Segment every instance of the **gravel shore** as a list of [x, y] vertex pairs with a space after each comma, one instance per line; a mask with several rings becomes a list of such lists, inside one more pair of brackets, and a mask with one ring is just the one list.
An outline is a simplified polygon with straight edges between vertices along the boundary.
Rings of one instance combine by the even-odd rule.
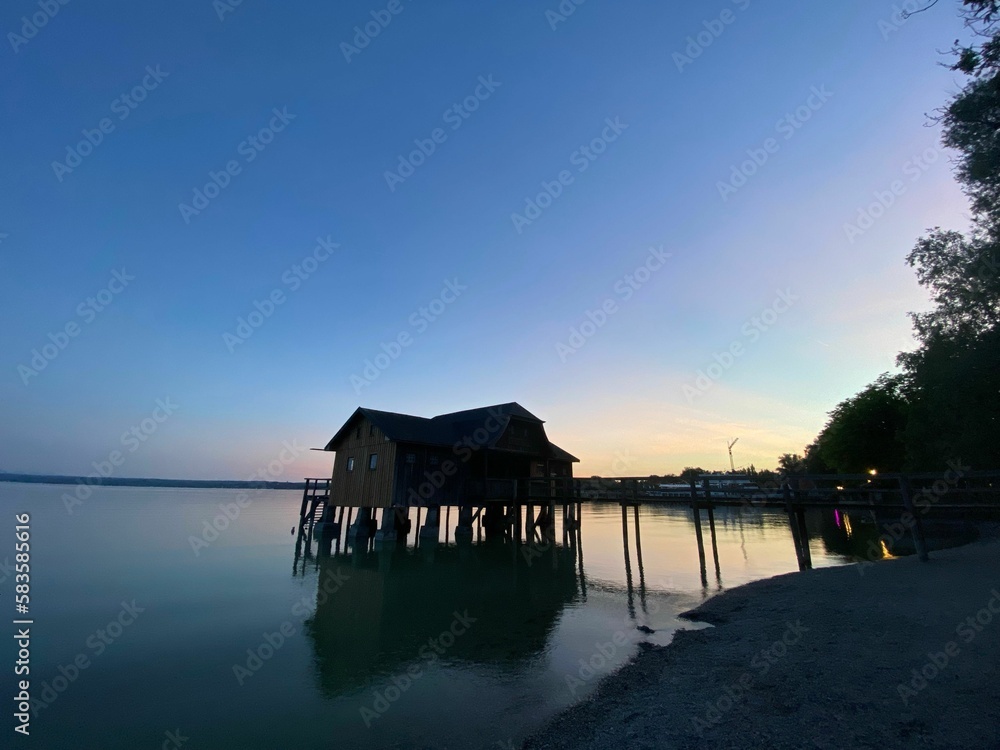
[[603, 682], [593, 697], [561, 714], [523, 746], [530, 749], [679, 748], [878, 748], [1000, 748], [1000, 543], [992, 541], [934, 553], [927, 564], [907, 558], [796, 573], [749, 584], [716, 596], [686, 615], [716, 627], [678, 632], [671, 646], [646, 648], [630, 663]]

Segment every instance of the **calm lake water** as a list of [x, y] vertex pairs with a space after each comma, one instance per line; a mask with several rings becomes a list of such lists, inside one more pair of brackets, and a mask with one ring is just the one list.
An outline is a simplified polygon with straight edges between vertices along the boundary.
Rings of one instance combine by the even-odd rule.
[[[627, 662], [643, 641], [666, 645], [677, 628], [698, 627], [676, 617], [723, 589], [798, 569], [791, 534], [784, 513], [734, 509], [717, 511], [719, 578], [708, 547], [709, 586], [702, 585], [691, 511], [647, 506], [640, 511], [641, 567], [636, 553], [634, 520], [629, 512], [629, 566], [626, 570], [620, 507], [616, 504], [584, 505], [581, 561], [578, 547], [557, 547], [531, 559], [509, 544], [433, 545], [295, 561], [293, 534], [301, 496], [298, 492], [260, 491], [216, 539], [195, 554], [190, 541], [239, 494], [234, 490], [100, 488], [70, 515], [61, 499], [68, 486], [0, 483], [0, 506], [9, 531], [0, 531], [0, 561], [13, 561], [14, 513], [30, 512], [32, 541], [32, 694], [48, 702], [31, 723], [31, 746], [42, 748], [160, 748], [175, 731], [188, 738], [184, 748], [510, 748], [559, 710], [587, 695], [601, 677]], [[861, 554], [874, 531], [864, 519], [817, 512], [809, 518], [814, 567], [842, 564]], [[13, 577], [0, 574], [0, 598], [12, 612]], [[7, 676], [16, 656], [9, 645], [3, 672]], [[646, 636], [637, 625], [657, 631]]]

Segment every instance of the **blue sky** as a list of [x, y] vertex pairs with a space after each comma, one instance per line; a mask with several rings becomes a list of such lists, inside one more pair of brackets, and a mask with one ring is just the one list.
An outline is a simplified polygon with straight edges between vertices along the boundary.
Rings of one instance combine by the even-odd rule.
[[[68, 3], [49, 18], [36, 2], [15, 0], [1, 14], [4, 136], [0, 141], [0, 358], [0, 469], [81, 474], [119, 449], [124, 456], [116, 476], [245, 477], [291, 444], [321, 447], [358, 405], [425, 415], [515, 400], [547, 421], [549, 437], [584, 460], [578, 472], [629, 475], [726, 466], [725, 440], [738, 435], [737, 463], [767, 466], [811, 440], [835, 404], [894, 366], [895, 353], [912, 345], [906, 313], [927, 304], [903, 258], [926, 227], [968, 225], [966, 206], [927, 116], [962, 85], [940, 54], [962, 30], [952, 2], [898, 24], [893, 3], [856, 0], [806, 5], [788, 0], [674, 4], [586, 0], [561, 21], [550, 3], [389, 2]], [[287, 479], [329, 472], [330, 455], [304, 452], [286, 471]], [[367, 22], [378, 36], [355, 39]], [[22, 28], [38, 13], [45, 26]]]

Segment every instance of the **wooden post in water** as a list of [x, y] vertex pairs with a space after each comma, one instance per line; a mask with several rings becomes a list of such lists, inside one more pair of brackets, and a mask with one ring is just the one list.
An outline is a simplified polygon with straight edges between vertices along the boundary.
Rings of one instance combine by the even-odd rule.
[[[558, 548], [556, 542], [556, 508], [555, 497], [550, 494], [550, 499], [548, 505], [548, 517], [545, 532], [547, 544], [551, 546], [551, 554], [553, 570], [557, 569], [558, 565]], [[550, 493], [552, 493], [551, 483], [546, 483]]]
[[911, 529], [916, 550], [920, 561], [925, 562], [929, 561], [929, 552], [926, 543], [921, 517], [916, 511], [913, 503], [909, 479], [905, 474], [899, 477], [900, 492], [905, 509], [913, 518], [913, 525]]
[[721, 583], [721, 572], [718, 553], [717, 542], [717, 538], [714, 515], [714, 508], [711, 495], [710, 480], [707, 478], [703, 480], [704, 484], [704, 491], [710, 530], [710, 535], [713, 551], [713, 557], [717, 581]]
[[343, 524], [343, 520], [345, 511], [345, 506], [339, 506], [339, 513], [337, 513], [338, 508], [334, 508], [334, 514], [330, 517], [333, 518], [336, 516], [335, 520], [337, 528], [337, 533], [335, 539], [335, 548], [334, 553], [339, 555], [342, 540], [346, 535], [346, 528]]
[[796, 503], [796, 520], [799, 530], [799, 542], [802, 548], [802, 554], [805, 565], [807, 569], [812, 569], [811, 553], [808, 528], [806, 522], [805, 507], [802, 501], [798, 478], [794, 479], [793, 493]]
[[808, 528], [806, 522], [805, 508], [799, 505], [796, 512], [800, 543], [802, 547], [803, 558], [807, 569], [812, 569], [811, 551]]
[[648, 613], [647, 608], [646, 590], [641, 547], [640, 526], [640, 510], [638, 504], [633, 507], [634, 517], [637, 562], [639, 575], [639, 591], [640, 605], [643, 611]]
[[640, 528], [639, 505], [633, 506], [635, 531], [637, 554], [637, 559], [640, 570], [640, 578], [642, 575], [642, 560], [641, 551]]
[[350, 528], [353, 511], [353, 507], [347, 507], [347, 515], [345, 524], [343, 527], [344, 531], [343, 535], [344, 541], [344, 551], [346, 554], [347, 550], [348, 542], [352, 540], [348, 532], [349, 528]]
[[626, 577], [627, 591], [627, 606], [629, 615], [634, 622], [635, 619], [634, 594], [630, 555], [629, 551], [628, 528], [628, 508], [624, 498], [621, 502], [622, 517], [623, 545]]
[[786, 507], [798, 564], [800, 571], [807, 569], [800, 537], [801, 535], [799, 526], [793, 502], [789, 481], [787, 477], [782, 485], [782, 492]]
[[691, 484], [692, 510], [698, 550], [701, 577], [703, 586], [707, 587], [707, 574], [705, 553], [703, 537], [701, 525], [701, 519], [696, 480], [692, 479]]

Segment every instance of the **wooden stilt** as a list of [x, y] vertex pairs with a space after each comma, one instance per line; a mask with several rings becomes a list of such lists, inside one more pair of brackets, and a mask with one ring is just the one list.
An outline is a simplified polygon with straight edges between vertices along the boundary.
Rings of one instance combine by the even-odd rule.
[[716, 530], [714, 514], [714, 508], [710, 500], [707, 511], [709, 521], [710, 531], [710, 535], [713, 553], [713, 557], [717, 581], [721, 583], [721, 572], [718, 551]]
[[791, 488], [787, 480], [782, 486], [782, 493], [785, 503], [797, 559], [798, 564], [800, 571], [806, 570], [806, 564], [801, 537], [801, 531], [799, 526], [795, 508], [793, 502]]
[[628, 521], [627, 506], [624, 502], [621, 504], [622, 516], [623, 546], [627, 589], [627, 607], [629, 616], [634, 622], [635, 616], [634, 595], [628, 535]]
[[918, 556], [920, 561], [925, 562], [929, 561], [929, 553], [924, 534], [922, 519], [915, 509], [913, 502], [909, 479], [906, 475], [899, 476], [899, 483], [902, 500], [906, 511], [913, 517], [914, 521], [911, 531]]
[[635, 536], [636, 542], [636, 553], [639, 576], [639, 590], [640, 604], [644, 612], [646, 612], [646, 591], [641, 547], [640, 524], [640, 510], [638, 504], [633, 507], [634, 513]]
[[799, 505], [796, 512], [796, 520], [799, 532], [799, 543], [801, 547], [804, 566], [807, 570], [812, 568], [811, 551], [809, 541], [809, 534], [806, 522], [805, 511], [803, 507]]

